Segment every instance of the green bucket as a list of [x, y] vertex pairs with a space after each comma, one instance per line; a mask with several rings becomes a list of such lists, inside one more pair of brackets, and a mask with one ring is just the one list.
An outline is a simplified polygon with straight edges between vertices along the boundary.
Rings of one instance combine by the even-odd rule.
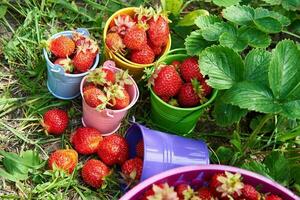
[[[155, 94], [150, 87], [151, 116], [152, 122], [161, 129], [166, 131], [180, 135], [185, 135], [191, 133], [194, 129], [196, 125], [204, 110], [204, 108], [211, 104], [217, 95], [217, 90], [213, 90], [212, 94], [210, 96], [209, 100], [205, 103], [199, 106], [190, 108], [182, 108], [173, 106], [167, 103], [162, 100]], [[182, 61], [186, 58], [190, 57], [189, 55], [181, 53], [177, 54], [170, 54], [176, 52], [185, 50], [183, 49], [174, 49], [169, 52], [169, 54], [161, 58], [158, 63], [164, 63], [169, 64], [175, 60]]]

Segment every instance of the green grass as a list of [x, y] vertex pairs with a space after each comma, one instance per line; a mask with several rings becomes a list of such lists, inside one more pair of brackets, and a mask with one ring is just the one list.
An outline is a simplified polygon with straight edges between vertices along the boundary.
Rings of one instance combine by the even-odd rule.
[[[153, 5], [155, 2], [138, 0], [127, 3], [116, 0], [105, 0], [100, 2], [92, 0], [83, 0], [76, 3], [65, 0], [35, 0], [11, 1], [7, 0], [3, 5], [8, 8], [6, 15], [0, 19], [0, 150], [18, 153], [31, 149], [37, 151], [43, 160], [47, 160], [49, 153], [58, 148], [70, 147], [69, 134], [75, 129], [81, 125], [81, 98], [70, 101], [58, 100], [49, 93], [46, 86], [46, 68], [42, 53], [41, 41], [60, 31], [75, 29], [79, 27], [86, 27], [102, 46], [101, 36], [104, 25], [108, 17], [114, 12], [120, 8], [142, 4]], [[230, 127], [220, 127], [216, 125], [210, 109], [207, 109], [190, 138], [205, 139], [210, 148], [213, 162], [241, 166], [256, 161], [261, 161], [272, 152], [283, 152], [286, 160], [296, 166], [298, 165], [300, 160], [299, 155], [299, 121], [286, 121], [280, 118], [267, 119], [264, 123], [258, 124], [256, 131], [252, 131], [249, 127], [250, 120], [260, 114], [251, 113], [238, 123]], [[30, 171], [28, 179], [14, 182], [6, 178], [0, 178], [0, 199], [113, 199], [118, 199], [122, 193], [119, 184], [111, 184], [105, 189], [94, 190], [82, 183], [79, 173], [84, 161], [94, 156], [81, 157], [77, 169], [70, 177], [58, 172], [52, 173], [46, 170], [46, 166]], [[47, 110], [55, 107], [67, 109], [72, 120], [66, 134], [60, 137], [47, 136], [40, 125], [41, 115]], [[133, 118], [138, 122], [146, 124], [150, 127], [156, 128], [149, 118], [149, 95], [144, 83], [139, 82], [141, 97], [135, 107], [131, 109], [118, 132], [124, 134]], [[284, 185], [299, 192], [299, 185], [292, 180]], [[189, 5], [187, 9], [203, 8], [207, 4], [195, 2]], [[175, 46], [182, 46], [182, 30], [177, 30], [176, 34], [179, 38]], [[276, 126], [272, 131], [263, 131], [270, 126]], [[3, 156], [0, 156], [0, 168], [3, 168]], [[114, 179], [116, 183], [120, 178], [116, 172]], [[253, 145], [248, 142], [251, 135]], [[219, 11], [215, 8], [211, 10]]]

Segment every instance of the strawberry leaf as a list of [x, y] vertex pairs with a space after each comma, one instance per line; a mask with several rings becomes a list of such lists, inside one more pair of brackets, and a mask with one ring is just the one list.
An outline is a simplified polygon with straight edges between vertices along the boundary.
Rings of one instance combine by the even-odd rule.
[[206, 49], [200, 54], [200, 58], [199, 65], [200, 63], [202, 73], [209, 76], [207, 83], [214, 88], [221, 90], [231, 88], [233, 84], [234, 84], [244, 79], [244, 64], [240, 55], [235, 52], [231, 49], [227, 47], [218, 46], [214, 46]]
[[230, 6], [223, 10], [223, 17], [226, 19], [239, 25], [246, 25], [251, 24], [251, 23], [254, 19], [255, 11], [252, 7], [246, 6]]
[[7, 6], [3, 5], [1, 5], [0, 8], [0, 19], [4, 17], [7, 11]]
[[161, 0], [161, 5], [162, 3], [163, 10], [171, 13], [176, 16], [180, 14], [180, 10], [181, 10], [183, 4], [183, 0]]
[[291, 10], [295, 11], [296, 10], [300, 10], [300, 1], [298, 0], [282, 0], [282, 4], [283, 8], [285, 8], [287, 10]]
[[269, 33], [277, 33], [281, 31], [282, 27], [281, 23], [277, 20], [271, 17], [265, 17], [263, 18], [256, 19], [255, 18], [254, 23], [258, 29], [264, 32]]
[[294, 118], [299, 119], [300, 119], [300, 100], [294, 100], [296, 101], [291, 101], [287, 102], [282, 105], [282, 114], [288, 117], [289, 118], [296, 119]]
[[195, 11], [190, 12], [183, 17], [178, 23], [177, 25], [180, 26], [191, 26], [195, 24], [195, 19], [199, 16], [205, 16], [209, 15], [209, 12], [207, 10], [199, 9], [197, 10], [193, 10]]
[[271, 5], [280, 5], [282, 1], [283, 0], [262, 0], [265, 2]]
[[222, 7], [220, 6], [227, 7], [238, 4], [241, 0], [213, 0], [213, 3], [216, 4], [216, 5]]
[[267, 168], [265, 164], [258, 162], [254, 161], [250, 161], [252, 162], [244, 163], [241, 167], [243, 168], [260, 174], [266, 177], [271, 178], [269, 175], [269, 173], [270, 173], [268, 168]]
[[248, 40], [246, 36], [244, 35], [239, 34], [236, 30], [235, 32], [225, 32], [220, 36], [219, 41], [222, 46], [226, 46], [235, 50], [236, 51], [243, 51], [248, 45]]
[[206, 28], [210, 25], [214, 25], [213, 24], [218, 22], [222, 22], [222, 21], [218, 16], [212, 15], [208, 15], [210, 16], [201, 16], [197, 18], [196, 17], [195, 24], [201, 29]]
[[228, 32], [230, 34], [234, 34], [236, 32], [236, 28], [231, 25], [231, 24], [223, 22], [217, 22], [201, 30], [203, 38], [206, 40], [211, 41], [215, 41], [219, 40], [219, 38], [224, 32]]
[[185, 40], [185, 45], [188, 55], [194, 56], [195, 55], [199, 55], [203, 49], [204, 50], [207, 47], [213, 44], [214, 43], [204, 40], [201, 34], [201, 31], [199, 30], [195, 31], [193, 31]]
[[253, 27], [246, 26], [242, 26], [238, 31], [241, 36], [247, 38], [248, 42], [248, 45], [252, 47], [259, 48], [264, 48], [268, 47], [271, 43], [271, 37], [265, 33]]
[[263, 18], [267, 17], [271, 17], [278, 20], [282, 25], [282, 26], [286, 26], [290, 25], [291, 22], [290, 19], [279, 13], [274, 11], [270, 11], [266, 9], [260, 7], [255, 9], [255, 19]]

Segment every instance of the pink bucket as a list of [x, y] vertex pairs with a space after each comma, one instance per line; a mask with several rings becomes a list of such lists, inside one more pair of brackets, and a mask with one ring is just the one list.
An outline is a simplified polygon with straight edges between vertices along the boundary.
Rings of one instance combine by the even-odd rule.
[[242, 169], [234, 167], [222, 165], [199, 165], [197, 166], [189, 166], [172, 169], [161, 173], [147, 179], [139, 184], [133, 188], [122, 197], [121, 196], [120, 200], [138, 200], [147, 190], [151, 188], [152, 184], [155, 184], [167, 182], [170, 185], [175, 186], [181, 183], [187, 183], [193, 186], [201, 186], [207, 184], [206, 181], [216, 173], [226, 171], [234, 173], [240, 173], [243, 177], [244, 182], [250, 184], [254, 186], [261, 186], [261, 191], [265, 193], [270, 192], [279, 196], [284, 200], [299, 200], [298, 196], [289, 190], [274, 181], [267, 178], [261, 175]]
[[[131, 85], [125, 86], [125, 88], [128, 92], [130, 96], [131, 100], [130, 104], [125, 108], [120, 110], [105, 109], [100, 111], [98, 111], [94, 108], [90, 107], [85, 101], [83, 97], [83, 88], [86, 78], [85, 76], [82, 81], [80, 86], [80, 90], [82, 98], [82, 102], [83, 112], [82, 122], [84, 126], [96, 128], [98, 130], [105, 136], [115, 133], [119, 128], [121, 124], [122, 119], [125, 117], [128, 111], [137, 101], [139, 96], [139, 92], [138, 87], [134, 80], [130, 77], [131, 80], [133, 84]], [[105, 62], [104, 61], [103, 67], [111, 70], [115, 72], [120, 71], [122, 70], [118, 68], [117, 69], [114, 62], [109, 60]]]

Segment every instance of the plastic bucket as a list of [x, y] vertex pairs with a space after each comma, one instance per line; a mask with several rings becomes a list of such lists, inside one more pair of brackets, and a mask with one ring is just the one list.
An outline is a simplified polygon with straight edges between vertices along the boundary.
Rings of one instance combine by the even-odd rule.
[[[109, 26], [112, 20], [116, 18], [118, 15], [125, 14], [132, 16], [134, 15], [134, 11], [135, 7], [130, 7], [122, 9], [121, 9], [116, 12], [107, 20], [103, 33], [103, 38], [105, 46], [104, 49], [104, 53], [107, 59], [109, 59], [114, 60], [117, 66], [125, 70], [127, 69], [132, 76], [136, 79], [137, 79], [141, 78], [143, 74], [144, 68], [152, 66], [156, 63], [155, 62], [150, 64], [141, 64], [135, 63], [125, 58], [125, 57], [118, 53], [113, 53], [107, 46], [105, 42], [107, 31], [108, 33]], [[162, 56], [163, 56], [170, 50], [171, 46], [171, 35], [169, 35], [169, 40], [163, 52]]]
[[[44, 56], [46, 60], [47, 68], [47, 74], [48, 78], [47, 83], [48, 90], [56, 97], [60, 99], [73, 99], [80, 95], [80, 84], [83, 77], [89, 73], [89, 71], [83, 73], [77, 74], [71, 74], [65, 73], [63, 69], [60, 65], [56, 65], [52, 63], [45, 48], [44, 47], [43, 52]], [[58, 37], [62, 35], [69, 37], [71, 37], [73, 32], [74, 31], [66, 31], [55, 34], [49, 39], [53, 39]], [[89, 36], [89, 32], [86, 29], [80, 28], [76, 30], [76, 31], [86, 36]], [[96, 68], [99, 62], [99, 54], [97, 54], [93, 65], [90, 70], [92, 70]]]
[[[217, 95], [217, 90], [213, 90], [211, 95], [207, 102], [203, 104], [196, 107], [186, 108], [182, 108], [173, 106], [165, 102], [153, 92], [152, 88], [150, 88], [151, 115], [152, 121], [161, 129], [170, 132], [178, 134], [183, 135], [187, 134], [193, 131], [199, 119], [205, 108], [213, 102]], [[191, 56], [180, 53], [182, 54], [167, 55], [163, 57], [159, 61], [159, 63], [164, 63], [169, 64], [175, 60], [182, 61], [186, 58]], [[169, 53], [180, 51], [183, 49], [173, 49]]]
[[143, 138], [144, 144], [144, 158], [143, 169], [141, 177], [141, 180], [144, 180], [155, 175], [165, 171], [171, 169], [182, 166], [193, 165], [209, 164], [209, 154], [207, 146], [203, 141], [186, 138], [162, 132], [146, 128], [146, 127], [136, 123], [134, 123], [128, 130], [125, 137], [129, 144], [130, 150], [130, 157], [132, 158], [136, 157], [136, 153], [135, 148], [137, 143]]
[[[125, 88], [129, 94], [130, 96], [131, 102], [126, 108], [118, 110], [106, 109], [99, 111], [94, 108], [90, 107], [85, 101], [83, 97], [83, 88], [86, 78], [87, 77], [83, 78], [80, 87], [80, 89], [82, 97], [82, 101], [83, 113], [82, 122], [84, 126], [96, 128], [98, 130], [105, 136], [115, 133], [119, 128], [121, 124], [122, 119], [125, 117], [128, 111], [137, 101], [139, 96], [139, 92], [138, 87], [135, 82], [130, 76], [130, 78], [133, 84], [125, 86]], [[103, 64], [103, 68], [106, 68], [116, 72], [121, 70], [115, 67], [115, 63], [112, 61], [107, 61]]]
[[243, 177], [244, 182], [250, 184], [254, 186], [261, 186], [260, 191], [265, 193], [270, 192], [274, 194], [278, 195], [284, 200], [299, 200], [299, 197], [289, 190], [274, 181], [267, 178], [261, 175], [242, 169], [234, 167], [221, 165], [201, 165], [197, 166], [190, 166], [182, 167], [170, 170], [156, 175], [142, 182], [133, 188], [122, 197], [121, 196], [120, 200], [138, 200], [144, 192], [151, 188], [153, 184], [164, 183], [166, 182], [170, 185], [175, 186], [178, 184], [183, 182], [197, 186], [207, 185], [207, 181], [217, 172], [222, 172], [226, 171], [234, 173], [240, 173]]

